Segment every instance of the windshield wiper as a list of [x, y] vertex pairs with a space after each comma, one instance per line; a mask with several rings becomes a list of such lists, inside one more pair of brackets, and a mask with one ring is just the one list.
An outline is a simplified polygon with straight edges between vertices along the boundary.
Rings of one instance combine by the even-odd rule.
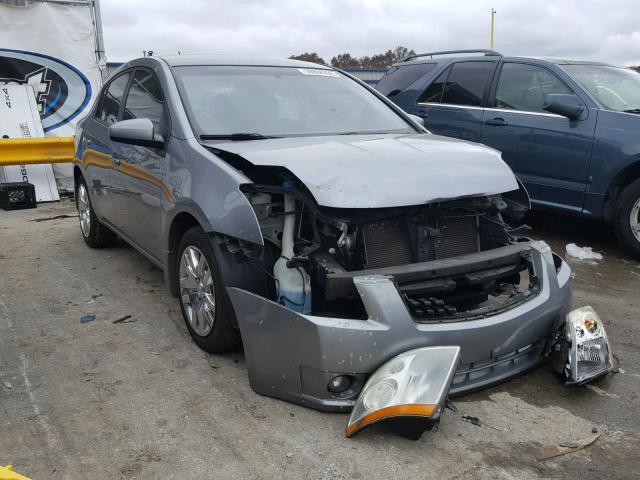
[[628, 109], [623, 111], [623, 112], [628, 113], [640, 114], [640, 108], [635, 108], [633, 109]]
[[254, 133], [238, 132], [240, 133], [222, 134], [204, 134], [200, 135], [200, 140], [228, 140], [235, 141], [254, 140], [276, 138], [280, 137], [268, 136], [258, 133]]

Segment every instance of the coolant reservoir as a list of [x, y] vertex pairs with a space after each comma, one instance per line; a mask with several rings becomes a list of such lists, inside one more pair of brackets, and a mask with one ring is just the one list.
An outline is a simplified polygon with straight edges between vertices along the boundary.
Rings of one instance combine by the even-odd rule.
[[[284, 205], [285, 213], [290, 212], [292, 213], [285, 215], [282, 239], [282, 251], [281, 256], [276, 262], [274, 266], [274, 275], [276, 280], [277, 296], [278, 302], [290, 309], [297, 312], [306, 313], [311, 313], [311, 298], [310, 277], [303, 267], [291, 268], [287, 267], [287, 261], [294, 257], [294, 241], [295, 219], [296, 201], [294, 197], [288, 195], [284, 195]], [[285, 187], [289, 186], [285, 183]]]

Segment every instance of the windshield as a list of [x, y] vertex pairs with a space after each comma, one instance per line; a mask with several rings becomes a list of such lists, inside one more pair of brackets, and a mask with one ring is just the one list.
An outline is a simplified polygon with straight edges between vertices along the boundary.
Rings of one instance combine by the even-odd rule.
[[199, 136], [223, 137], [237, 134], [233, 138], [242, 140], [255, 138], [345, 134], [388, 133], [416, 133], [415, 129], [375, 95], [353, 80], [334, 70], [307, 68], [240, 66], [186, 66], [174, 68], [179, 90], [193, 128]]
[[632, 70], [618, 67], [590, 65], [563, 65], [562, 67], [570, 74], [601, 103], [604, 108], [616, 111], [625, 111], [635, 113], [640, 113], [640, 74]]

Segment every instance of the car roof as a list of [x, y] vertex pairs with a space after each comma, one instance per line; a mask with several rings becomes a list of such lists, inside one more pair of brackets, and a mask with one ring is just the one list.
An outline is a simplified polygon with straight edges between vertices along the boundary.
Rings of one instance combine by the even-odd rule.
[[508, 61], [525, 61], [546, 62], [559, 65], [587, 65], [610, 66], [616, 66], [603, 62], [569, 59], [556, 57], [546, 56], [539, 57], [490, 55], [466, 55], [464, 56], [450, 55], [440, 56], [431, 57], [427, 56], [414, 58], [396, 63], [392, 66], [396, 67], [416, 64], [449, 62], [453, 60], [468, 59], [486, 61], [490, 61], [498, 59]]
[[224, 55], [206, 54], [208, 55], [173, 55], [154, 57], [163, 59], [170, 67], [187, 66], [262, 66], [287, 67], [310, 68], [323, 69], [332, 69], [330, 67], [314, 63], [290, 59], [286, 59], [269, 57]]

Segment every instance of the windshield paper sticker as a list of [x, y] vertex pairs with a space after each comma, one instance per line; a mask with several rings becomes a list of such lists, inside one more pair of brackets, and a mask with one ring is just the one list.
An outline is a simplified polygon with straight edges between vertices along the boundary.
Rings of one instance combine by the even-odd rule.
[[340, 77], [340, 74], [338, 72], [331, 70], [320, 69], [306, 68], [300, 68], [298, 69], [302, 74], [307, 75], [325, 76], [332, 77]]

